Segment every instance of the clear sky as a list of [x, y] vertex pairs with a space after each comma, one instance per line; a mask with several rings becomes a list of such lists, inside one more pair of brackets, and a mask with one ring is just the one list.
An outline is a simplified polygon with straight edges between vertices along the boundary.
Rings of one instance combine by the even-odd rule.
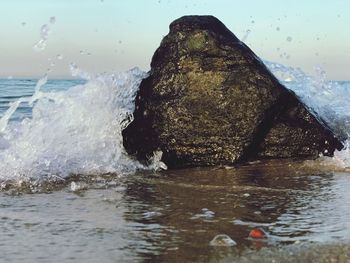
[[[257, 55], [268, 60], [299, 67], [312, 74], [314, 67], [320, 65], [325, 69], [329, 79], [350, 80], [350, 0], [296, 0], [292, 1], [272, 0], [72, 0], [0, 0], [0, 30], [1, 34], [0, 55], [0, 77], [40, 77], [50, 68], [49, 78], [69, 77], [68, 63], [74, 62], [80, 67], [91, 72], [108, 72], [125, 70], [137, 66], [144, 70], [148, 70], [151, 57], [158, 46], [163, 36], [167, 34], [169, 23], [180, 16], [191, 14], [208, 14], [216, 16], [238, 37], [242, 39], [248, 30], [251, 30], [245, 41]], [[50, 33], [46, 42], [46, 48], [40, 52], [33, 50], [34, 44], [40, 40], [40, 28], [45, 24], [50, 24]], [[51, 25], [49, 19], [54, 16], [57, 21]], [[56, 55], [62, 55], [64, 59], [58, 59]]]

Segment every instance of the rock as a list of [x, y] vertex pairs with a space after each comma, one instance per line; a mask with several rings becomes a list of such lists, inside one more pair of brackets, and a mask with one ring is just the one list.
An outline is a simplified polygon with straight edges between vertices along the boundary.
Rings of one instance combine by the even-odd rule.
[[135, 100], [136, 105], [133, 122], [123, 131], [124, 145], [128, 153], [145, 162], [151, 157], [154, 151], [160, 150], [164, 153], [162, 159], [170, 168], [179, 167], [218, 165], [224, 165], [252, 159], [271, 157], [275, 158], [286, 157], [316, 157], [319, 153], [332, 154], [335, 149], [341, 149], [342, 145], [326, 125], [299, 101], [295, 94], [281, 85], [255, 54], [217, 19], [212, 16], [184, 16], [171, 23], [169, 35], [165, 36], [152, 58], [150, 76], [143, 80]]
[[226, 247], [235, 246], [238, 244], [226, 234], [220, 234], [216, 236], [210, 241], [209, 245], [212, 246]]
[[266, 239], [267, 237], [267, 235], [263, 229], [259, 228], [256, 228], [252, 229], [249, 233], [249, 237], [255, 239]]

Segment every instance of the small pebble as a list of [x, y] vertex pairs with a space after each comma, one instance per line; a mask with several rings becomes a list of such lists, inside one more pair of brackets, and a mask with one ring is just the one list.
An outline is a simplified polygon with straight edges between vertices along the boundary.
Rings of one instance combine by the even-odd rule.
[[262, 239], [267, 238], [267, 234], [260, 228], [255, 228], [251, 230], [249, 234], [249, 237], [255, 239]]
[[216, 236], [209, 242], [210, 246], [217, 246], [226, 247], [233, 246], [237, 245], [237, 243], [227, 235], [225, 234], [220, 234]]

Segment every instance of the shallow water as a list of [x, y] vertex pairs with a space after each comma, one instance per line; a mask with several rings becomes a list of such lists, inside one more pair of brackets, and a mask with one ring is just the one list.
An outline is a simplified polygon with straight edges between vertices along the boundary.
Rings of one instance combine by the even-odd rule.
[[[74, 177], [59, 185], [15, 188], [10, 188], [1, 192], [0, 205], [0, 246], [2, 253], [2, 260], [9, 262], [56, 262], [60, 260], [67, 262], [147, 262], [151, 261], [176, 262], [226, 262], [248, 252], [255, 253], [264, 247], [271, 249], [285, 247], [289, 248], [306, 244], [329, 244], [350, 243], [350, 196], [348, 192], [350, 185], [349, 174], [338, 172], [322, 172], [315, 170], [313, 166], [301, 162], [276, 160], [255, 163], [239, 167], [203, 168], [157, 172], [144, 172], [120, 177], [115, 175]], [[210, 246], [210, 242], [217, 234], [225, 234], [231, 237], [238, 245], [233, 247], [220, 247]], [[249, 231], [256, 227], [261, 227], [268, 234], [268, 238], [263, 240], [248, 239]]]

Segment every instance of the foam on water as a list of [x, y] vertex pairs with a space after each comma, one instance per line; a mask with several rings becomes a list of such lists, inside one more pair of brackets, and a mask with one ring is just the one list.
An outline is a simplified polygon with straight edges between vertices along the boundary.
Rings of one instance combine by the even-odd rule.
[[[143, 168], [140, 164], [132, 160], [124, 151], [121, 132], [131, 119], [134, 108], [133, 102], [138, 86], [146, 74], [137, 68], [118, 74], [92, 76], [80, 70], [75, 65], [72, 66], [73, 74], [88, 78], [87, 84], [74, 86], [65, 91], [56, 91], [44, 92], [39, 89], [46, 81], [46, 77], [39, 80], [32, 97], [22, 98], [12, 104], [0, 121], [0, 181], [24, 179], [45, 179], [57, 176], [62, 178], [74, 174], [90, 174], [123, 173], [133, 172], [138, 168]], [[32, 119], [27, 118], [19, 122], [8, 122], [11, 116], [19, 105], [25, 101], [32, 106]]]

